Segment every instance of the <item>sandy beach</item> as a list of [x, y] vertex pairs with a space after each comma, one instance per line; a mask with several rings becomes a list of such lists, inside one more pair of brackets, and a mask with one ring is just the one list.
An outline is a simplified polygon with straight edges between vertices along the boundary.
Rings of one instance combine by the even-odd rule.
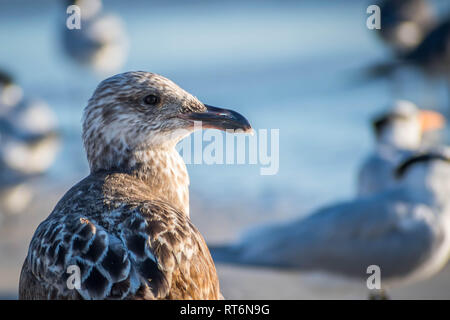
[[[333, 278], [328, 278], [318, 274], [304, 274], [296, 272], [233, 266], [218, 264], [217, 268], [223, 293], [226, 299], [366, 299], [368, 292], [363, 285], [352, 284]], [[39, 186], [39, 192], [26, 214], [8, 218], [0, 228], [0, 299], [17, 299], [18, 281], [23, 260], [27, 252], [29, 242], [36, 227], [51, 211], [58, 200], [69, 187], [69, 183], [57, 186], [41, 180], [33, 183]], [[232, 239], [237, 233], [256, 221], [252, 216], [247, 216], [235, 208], [229, 211], [235, 213], [230, 215], [224, 210], [212, 209], [206, 204], [200, 202], [194, 195], [192, 214], [192, 219], [204, 236], [207, 242], [215, 243]], [[390, 290], [389, 294], [392, 299], [450, 299], [450, 268], [448, 264], [440, 273], [430, 279]]]

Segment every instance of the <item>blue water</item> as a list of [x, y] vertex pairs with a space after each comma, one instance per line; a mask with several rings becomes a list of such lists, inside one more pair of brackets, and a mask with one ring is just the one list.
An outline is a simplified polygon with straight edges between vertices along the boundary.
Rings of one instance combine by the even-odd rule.
[[[386, 107], [394, 96], [389, 81], [380, 81], [361, 85], [350, 80], [362, 67], [389, 57], [390, 53], [366, 26], [366, 9], [369, 3], [362, 1], [289, 1], [285, 2], [237, 1], [171, 1], [165, 2], [141, 1], [106, 1], [105, 10], [120, 14], [126, 25], [130, 43], [129, 59], [121, 71], [144, 70], [164, 74], [208, 104], [233, 108], [245, 115], [256, 129], [280, 129], [280, 167], [277, 175], [261, 177], [259, 165], [189, 165], [192, 190], [208, 202], [233, 202], [243, 204], [258, 204], [262, 211], [272, 209], [289, 214], [301, 214], [318, 205], [353, 196], [356, 168], [373, 146], [369, 123], [370, 117]], [[26, 94], [45, 99], [56, 112], [65, 135], [65, 146], [50, 174], [53, 179], [60, 180], [82, 177], [88, 171], [80, 138], [82, 110], [96, 85], [103, 78], [73, 64], [62, 52], [59, 41], [60, 22], [66, 19], [65, 9], [59, 1], [4, 1], [0, 2], [1, 44], [0, 65], [15, 73]], [[396, 97], [409, 98], [418, 103], [426, 101], [421, 89], [396, 93]], [[410, 81], [413, 88], [421, 88], [421, 82]], [[442, 88], [436, 91], [442, 96]]]

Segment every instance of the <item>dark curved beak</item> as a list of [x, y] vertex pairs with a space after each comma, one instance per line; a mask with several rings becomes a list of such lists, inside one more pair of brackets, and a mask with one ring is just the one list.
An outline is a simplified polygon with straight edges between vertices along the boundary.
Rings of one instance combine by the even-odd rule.
[[239, 113], [232, 110], [205, 105], [206, 110], [201, 112], [194, 112], [183, 114], [182, 118], [193, 121], [201, 121], [203, 128], [212, 128], [222, 130], [241, 130], [245, 133], [253, 133], [253, 129], [247, 119]]

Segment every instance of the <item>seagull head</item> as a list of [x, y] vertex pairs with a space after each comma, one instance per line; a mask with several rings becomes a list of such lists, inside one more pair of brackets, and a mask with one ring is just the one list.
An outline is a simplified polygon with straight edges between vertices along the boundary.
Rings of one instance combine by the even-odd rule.
[[92, 169], [108, 169], [121, 164], [130, 153], [152, 149], [159, 149], [172, 148], [182, 139], [190, 134], [197, 128], [213, 128], [221, 130], [233, 130], [251, 134], [253, 130], [245, 118], [237, 112], [227, 109], [214, 107], [203, 103], [170, 80], [162, 76], [152, 73], [139, 71], [119, 74], [102, 81], [98, 86], [84, 111], [83, 124], [83, 138], [89, 161]]
[[377, 144], [381, 146], [386, 146], [405, 149], [417, 149], [421, 145], [424, 134], [428, 132], [440, 129], [445, 125], [445, 118], [437, 112], [429, 110], [420, 110], [414, 103], [404, 100], [397, 100], [389, 111], [380, 115], [373, 120], [373, 127], [375, 132]]

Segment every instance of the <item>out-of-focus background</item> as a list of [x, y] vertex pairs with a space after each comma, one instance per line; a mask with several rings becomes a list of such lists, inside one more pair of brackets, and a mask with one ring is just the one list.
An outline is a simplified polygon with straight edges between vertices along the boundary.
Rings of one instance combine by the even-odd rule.
[[[442, 78], [423, 74], [421, 70], [405, 68], [392, 77], [370, 81], [361, 76], [361, 70], [377, 63], [394, 60], [393, 50], [377, 36], [376, 31], [366, 28], [367, 7], [376, 1], [196, 1], [130, 1], [106, 0], [101, 11], [114, 17], [98, 29], [118, 30], [119, 38], [110, 58], [123, 64], [109, 68], [81, 65], [70, 48], [64, 47], [68, 31], [66, 25], [68, 2], [52, 0], [28, 1], [22, 0], [4, 1], [0, 2], [0, 71], [8, 73], [26, 99], [44, 104], [48, 117], [33, 113], [27, 120], [31, 125], [49, 120], [59, 135], [60, 148], [50, 143], [48, 152], [55, 151], [56, 158], [47, 171], [9, 178], [2, 168], [2, 184], [22, 187], [7, 196], [21, 211], [2, 215], [0, 222], [0, 298], [16, 298], [19, 273], [29, 242], [36, 227], [50, 212], [60, 197], [75, 183], [89, 173], [81, 139], [81, 119], [82, 111], [97, 84], [108, 75], [131, 70], [143, 70], [163, 74], [208, 104], [234, 108], [247, 117], [255, 129], [280, 129], [279, 172], [275, 175], [260, 176], [260, 165], [188, 165], [191, 181], [191, 218], [208, 242], [214, 243], [233, 239], [248, 226], [303, 215], [324, 204], [355, 197], [356, 168], [373, 147], [370, 119], [397, 98], [407, 99], [424, 108], [439, 110], [448, 115], [450, 111], [448, 85]], [[364, 288], [343, 290], [340, 284], [324, 287], [313, 285], [298, 273], [232, 267], [217, 265], [224, 293], [227, 298], [291, 298], [366, 298]], [[433, 279], [391, 291], [393, 298], [450, 298], [450, 268], [446, 268]], [[450, 14], [450, 1], [430, 1], [438, 20]], [[25, 168], [32, 166], [32, 161], [22, 157]], [[82, 21], [81, 30], [89, 25], [89, 21]], [[444, 130], [443, 142], [448, 140], [449, 134]], [[15, 150], [17, 158], [23, 154]]]

